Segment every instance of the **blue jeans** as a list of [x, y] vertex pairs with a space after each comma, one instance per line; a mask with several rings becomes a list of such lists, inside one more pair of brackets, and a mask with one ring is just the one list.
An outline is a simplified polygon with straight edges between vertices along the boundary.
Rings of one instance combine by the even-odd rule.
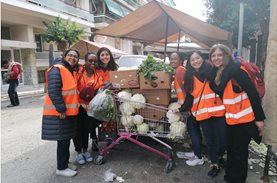
[[202, 136], [200, 128], [200, 122], [196, 121], [194, 116], [189, 116], [187, 120], [187, 129], [191, 139], [192, 143], [192, 147], [195, 155], [199, 157], [200, 159], [201, 155], [201, 148]]
[[200, 122], [204, 137], [205, 137], [206, 144], [206, 148], [208, 153], [209, 159], [210, 159], [212, 164], [214, 164], [218, 163], [218, 158], [223, 156], [225, 152], [226, 148], [226, 126], [225, 117], [211, 117], [210, 119], [204, 120]]

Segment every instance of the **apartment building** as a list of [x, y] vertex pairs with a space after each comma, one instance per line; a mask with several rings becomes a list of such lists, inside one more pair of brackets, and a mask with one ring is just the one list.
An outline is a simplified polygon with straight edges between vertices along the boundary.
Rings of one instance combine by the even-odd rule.
[[[24, 71], [20, 83], [26, 85], [34, 85], [45, 82], [45, 71], [48, 67], [49, 47], [49, 43], [47, 43], [42, 40], [41, 33], [45, 28], [42, 22], [45, 21], [47, 22], [52, 21], [58, 16], [65, 20], [69, 19], [76, 22], [79, 26], [83, 27], [85, 31], [85, 35], [84, 39], [91, 40], [91, 41], [95, 40], [93, 34], [95, 30], [100, 29], [125, 16], [139, 7], [151, 1], [149, 0], [0, 0], [1, 4], [1, 60], [10, 59], [22, 63]], [[142, 53], [140, 43], [136, 43], [131, 41], [110, 38], [106, 38], [104, 44], [107, 44], [128, 53]], [[3, 74], [8, 71], [1, 67], [1, 80], [2, 90], [6, 90], [7, 84], [2, 80]], [[171, 6], [175, 6], [174, 1], [172, 0], [161, 0], [159, 1]], [[55, 44], [54, 47], [54, 54], [56, 57], [61, 55], [61, 52], [58, 52]]]

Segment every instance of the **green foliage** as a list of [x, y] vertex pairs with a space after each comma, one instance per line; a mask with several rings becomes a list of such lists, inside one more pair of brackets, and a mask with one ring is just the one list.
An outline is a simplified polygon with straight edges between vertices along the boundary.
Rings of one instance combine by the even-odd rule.
[[[203, 0], [207, 9], [206, 14], [208, 18], [207, 22], [217, 26], [223, 29], [232, 33], [233, 34], [232, 41], [233, 45], [237, 45], [238, 37], [239, 16], [240, 2], [242, 1], [244, 4], [244, 16], [243, 39], [243, 46], [249, 45], [251, 37], [252, 39], [256, 33], [261, 31], [261, 20], [267, 20], [269, 19], [269, 0], [231, 0], [233, 1], [227, 0]], [[267, 22], [268, 27], [268, 21]]]
[[43, 22], [47, 29], [42, 33], [42, 36], [45, 41], [48, 42], [52, 41], [58, 43], [56, 44], [65, 43], [69, 47], [74, 43], [79, 40], [84, 33], [84, 29], [79, 27], [76, 23], [69, 20], [63, 21], [62, 20], [60, 17], [56, 17], [55, 21], [47, 23], [48, 22]]
[[143, 63], [139, 66], [138, 71], [138, 73], [143, 73], [144, 76], [147, 80], [152, 81], [158, 79], [152, 74], [156, 71], [162, 71], [170, 73], [174, 73], [174, 68], [164, 63], [165, 62], [156, 61], [153, 56], [149, 55], [148, 55], [147, 59], [143, 61]]

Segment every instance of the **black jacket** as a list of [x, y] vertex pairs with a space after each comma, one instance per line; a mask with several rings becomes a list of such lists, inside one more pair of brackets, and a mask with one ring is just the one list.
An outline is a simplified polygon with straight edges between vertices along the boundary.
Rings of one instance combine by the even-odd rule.
[[[57, 116], [43, 116], [42, 121], [42, 139], [45, 140], [67, 140], [73, 138], [76, 134], [76, 129], [77, 117], [75, 116], [67, 116], [66, 119], [62, 120]], [[54, 105], [56, 109], [59, 113], [63, 113], [66, 111], [66, 107], [62, 97], [62, 76], [61, 76], [59, 68], [53, 67], [52, 67], [50, 71], [48, 73], [48, 94]], [[64, 60], [59, 58], [59, 59], [54, 60], [54, 64], [59, 64], [64, 66], [72, 73], [73, 73], [71, 67], [68, 62], [64, 61]]]

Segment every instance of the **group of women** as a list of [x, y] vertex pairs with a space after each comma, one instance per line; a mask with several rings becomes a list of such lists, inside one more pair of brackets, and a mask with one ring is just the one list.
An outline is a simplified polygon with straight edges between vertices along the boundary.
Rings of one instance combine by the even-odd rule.
[[56, 59], [51, 67], [46, 71], [46, 80], [47, 94], [46, 94], [43, 108], [42, 129], [42, 139], [47, 140], [53, 140], [57, 141], [57, 165], [56, 174], [63, 176], [75, 176], [77, 173], [77, 167], [73, 164], [69, 163], [70, 152], [69, 154], [70, 140], [73, 138], [75, 149], [77, 153], [76, 160], [77, 163], [82, 164], [93, 161], [93, 158], [88, 150], [89, 134], [92, 139], [92, 150], [97, 151], [97, 143], [96, 132], [95, 130], [102, 122], [94, 118], [87, 115], [89, 101], [88, 99], [94, 96], [89, 97], [85, 96], [93, 94], [88, 92], [83, 95], [80, 94], [88, 87], [93, 88], [95, 93], [109, 81], [109, 71], [117, 70], [118, 67], [114, 60], [113, 56], [108, 48], [103, 47], [98, 50], [96, 55], [92, 53], [87, 53], [85, 56], [85, 62], [82, 66], [79, 62], [80, 55], [78, 51], [74, 49], [70, 49], [65, 52], [62, 58]]
[[[193, 51], [188, 57], [187, 62], [185, 67], [183, 67], [183, 59], [180, 53], [173, 53], [170, 58], [172, 66], [176, 67], [175, 86], [181, 108], [174, 112], [187, 111], [191, 114], [187, 121], [188, 131], [192, 141], [193, 153], [186, 153], [188, 165], [193, 166], [205, 164], [201, 148], [202, 137], [200, 127], [201, 127], [206, 144], [206, 150], [211, 163], [211, 169], [208, 173], [208, 176], [213, 177], [217, 176], [223, 161], [223, 155], [227, 149], [227, 161], [225, 165], [225, 173], [224, 180], [229, 183], [242, 183], [246, 181], [248, 165], [248, 146], [251, 138], [259, 139], [262, 134], [263, 130], [265, 116], [261, 104], [261, 100], [244, 67], [238, 62], [233, 59], [231, 50], [227, 46], [220, 44], [216, 44], [211, 48], [207, 62], [199, 51]], [[75, 149], [77, 153], [76, 160], [80, 165], [86, 162], [91, 162], [93, 158], [88, 150], [89, 134], [93, 140], [92, 149], [97, 151], [97, 143], [95, 129], [102, 122], [87, 115], [89, 101], [78, 95], [88, 86], [96, 90], [102, 87], [109, 79], [109, 71], [117, 70], [117, 66], [109, 49], [105, 48], [100, 48], [96, 55], [88, 52], [85, 56], [85, 65], [78, 64], [80, 56], [78, 51], [74, 49], [70, 49], [65, 52], [63, 58], [56, 59], [52, 66], [46, 71], [46, 78], [47, 94], [44, 101], [42, 133], [42, 139], [47, 140], [57, 140], [57, 167], [56, 174], [64, 176], [73, 176], [77, 174], [76, 166], [69, 163], [69, 152], [70, 140], [73, 138]]]
[[[216, 44], [210, 50], [208, 62], [205, 60], [202, 54], [198, 51], [194, 51], [189, 54], [181, 87], [185, 96], [177, 101], [183, 106], [174, 112], [187, 111], [191, 114], [187, 121], [188, 130], [192, 143], [193, 153], [185, 153], [187, 159], [186, 163], [191, 166], [202, 165], [204, 162], [201, 150], [201, 143], [202, 139], [200, 127], [201, 127], [206, 144], [206, 151], [211, 162], [211, 169], [208, 173], [208, 176], [213, 177], [217, 176], [223, 164], [225, 171], [224, 182], [233, 183], [244, 183], [247, 177], [248, 163], [248, 146], [252, 138], [259, 143], [263, 131], [265, 115], [261, 105], [261, 101], [257, 92], [245, 68], [237, 61], [233, 59], [231, 50], [226, 45], [220, 44]], [[227, 150], [227, 160], [225, 164], [222, 157]], [[180, 71], [176, 70], [176, 75], [180, 75]]]

